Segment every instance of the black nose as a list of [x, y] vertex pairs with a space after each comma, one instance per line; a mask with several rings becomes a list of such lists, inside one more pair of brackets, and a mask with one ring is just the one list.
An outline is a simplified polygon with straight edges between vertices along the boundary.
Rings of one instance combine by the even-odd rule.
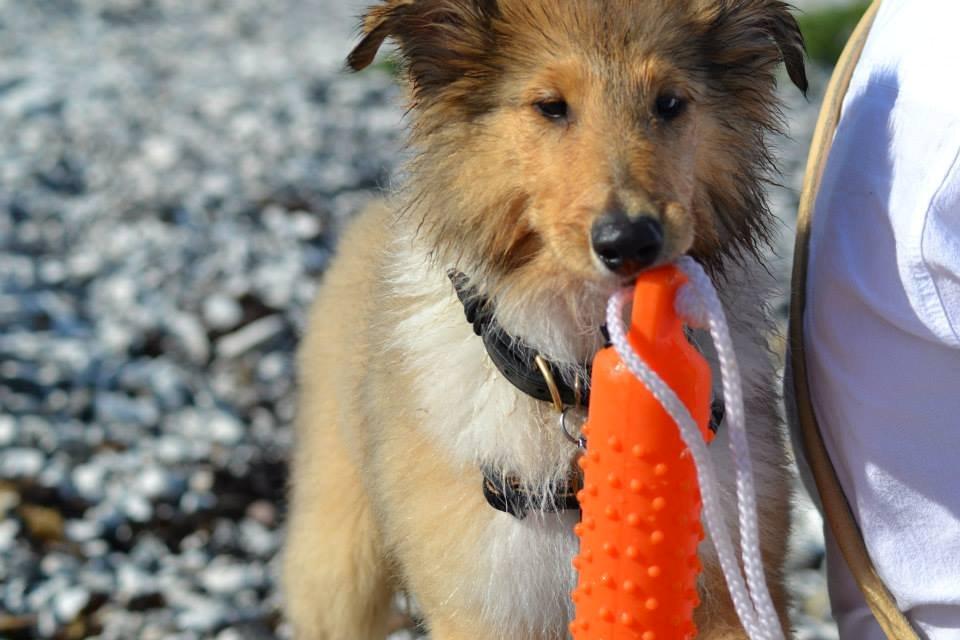
[[631, 276], [652, 265], [657, 259], [663, 247], [663, 229], [661, 223], [649, 214], [631, 218], [621, 211], [606, 212], [596, 220], [592, 228], [591, 237], [593, 250], [608, 269], [622, 276]]

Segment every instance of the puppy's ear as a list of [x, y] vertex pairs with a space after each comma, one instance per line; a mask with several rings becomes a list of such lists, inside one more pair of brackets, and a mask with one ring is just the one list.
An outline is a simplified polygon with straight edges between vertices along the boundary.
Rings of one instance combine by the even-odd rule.
[[779, 63], [784, 63], [790, 79], [801, 91], [806, 92], [808, 85], [805, 67], [805, 50], [804, 41], [798, 24], [790, 10], [790, 5], [779, 0], [707, 0], [702, 6], [706, 30], [704, 39], [707, 49], [708, 64], [713, 65], [717, 71], [764, 72]]
[[364, 37], [348, 58], [348, 65], [356, 71], [370, 65], [385, 39], [390, 38], [397, 44], [400, 62], [413, 89], [414, 105], [423, 107], [441, 100], [446, 104], [462, 108], [465, 113], [476, 114], [488, 109], [493, 96], [490, 85], [502, 77], [502, 66], [499, 62], [495, 22], [500, 16], [498, 0], [388, 0], [373, 8], [366, 16], [363, 29]]
[[805, 43], [798, 23], [790, 10], [790, 6], [782, 2], [776, 1], [770, 3], [769, 11], [770, 13], [768, 31], [779, 49], [788, 74], [793, 83], [805, 94], [808, 88], [804, 57], [805, 57]]
[[360, 43], [352, 50], [347, 59], [347, 66], [354, 71], [360, 71], [371, 64], [384, 41], [395, 32], [404, 15], [417, 0], [388, 0], [383, 4], [370, 8], [363, 20], [362, 31], [363, 37]]

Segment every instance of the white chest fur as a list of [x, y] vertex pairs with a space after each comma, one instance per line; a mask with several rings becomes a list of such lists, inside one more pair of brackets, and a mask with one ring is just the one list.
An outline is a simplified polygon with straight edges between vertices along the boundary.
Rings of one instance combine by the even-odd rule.
[[405, 255], [400, 260], [409, 260], [411, 264], [396, 264], [396, 276], [391, 283], [413, 302], [409, 313], [397, 323], [394, 334], [395, 344], [405, 356], [404, 364], [413, 375], [420, 404], [421, 428], [459, 464], [497, 469], [517, 474], [532, 485], [552, 483], [566, 475], [576, 449], [561, 434], [556, 413], [551, 405], [532, 399], [518, 390], [498, 372], [486, 352], [483, 342], [473, 332], [449, 281], [438, 268], [427, 266], [422, 256]]

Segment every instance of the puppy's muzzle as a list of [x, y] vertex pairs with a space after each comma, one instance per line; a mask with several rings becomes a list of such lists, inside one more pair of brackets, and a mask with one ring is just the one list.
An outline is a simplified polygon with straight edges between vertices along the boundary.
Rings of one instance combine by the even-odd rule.
[[631, 277], [655, 263], [663, 250], [664, 242], [663, 226], [654, 216], [644, 214], [633, 218], [620, 210], [604, 212], [594, 223], [591, 230], [592, 249], [603, 265], [610, 271], [622, 277]]

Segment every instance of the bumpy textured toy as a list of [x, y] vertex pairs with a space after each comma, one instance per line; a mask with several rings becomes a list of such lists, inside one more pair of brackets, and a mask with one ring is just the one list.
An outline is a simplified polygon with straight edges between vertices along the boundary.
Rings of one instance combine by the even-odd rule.
[[[576, 640], [676, 640], [696, 636], [692, 613], [698, 604], [696, 585], [701, 568], [696, 550], [704, 535], [700, 519], [701, 499], [694, 462], [674, 421], [657, 400], [628, 369], [611, 346], [594, 358], [589, 416], [583, 431], [589, 444], [580, 464], [584, 472], [584, 486], [579, 495], [583, 518], [575, 530], [580, 539], [580, 552], [573, 562], [579, 573], [578, 587], [571, 593], [577, 612], [570, 630]], [[711, 378], [709, 365], [685, 336], [681, 319], [674, 309], [677, 292], [688, 279], [679, 269], [670, 265], [641, 275], [635, 288], [629, 340], [638, 355], [652, 367], [686, 405], [707, 442], [713, 437], [709, 429]]]

